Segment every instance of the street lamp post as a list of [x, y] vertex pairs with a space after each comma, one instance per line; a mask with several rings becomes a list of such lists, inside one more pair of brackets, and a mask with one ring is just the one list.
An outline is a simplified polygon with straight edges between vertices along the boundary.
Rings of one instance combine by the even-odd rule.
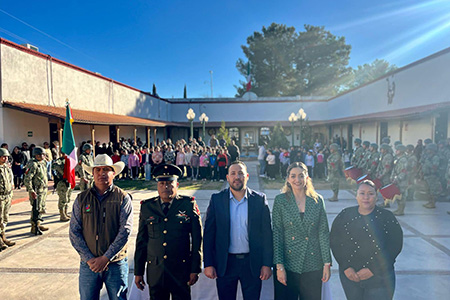
[[302, 107], [298, 112], [297, 116], [300, 121], [300, 146], [302, 146], [302, 124], [303, 120], [307, 119], [306, 118], [306, 114]]
[[292, 112], [288, 119], [291, 123], [292, 127], [291, 130], [292, 142], [292, 146], [294, 146], [294, 125], [297, 120], [297, 118], [296, 114]]
[[195, 116], [195, 114], [192, 108], [189, 108], [188, 112], [186, 116], [189, 121], [190, 121], [190, 136], [192, 140], [193, 138], [193, 123]]
[[204, 113], [203, 112], [199, 118], [200, 122], [201, 121], [203, 128], [203, 142], [205, 139], [205, 124], [209, 121], [209, 117]]

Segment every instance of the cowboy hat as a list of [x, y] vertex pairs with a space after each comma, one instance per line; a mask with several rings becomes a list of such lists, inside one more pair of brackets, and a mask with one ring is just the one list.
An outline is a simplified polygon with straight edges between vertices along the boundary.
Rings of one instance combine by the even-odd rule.
[[101, 167], [105, 166], [113, 168], [115, 175], [116, 176], [121, 173], [125, 166], [124, 162], [120, 161], [113, 164], [113, 162], [111, 158], [106, 154], [100, 154], [95, 157], [93, 166], [87, 166], [86, 164], [82, 163], [83, 168], [88, 174], [93, 175], [93, 169], [96, 167]]

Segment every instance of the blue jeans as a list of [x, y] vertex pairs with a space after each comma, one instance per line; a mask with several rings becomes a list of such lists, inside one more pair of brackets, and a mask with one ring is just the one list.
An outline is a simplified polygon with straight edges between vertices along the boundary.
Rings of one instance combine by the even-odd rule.
[[117, 262], [110, 263], [106, 271], [99, 273], [92, 272], [86, 262], [81, 261], [80, 266], [79, 285], [80, 300], [98, 300], [100, 297], [100, 290], [102, 289], [103, 283], [105, 283], [109, 299], [127, 299], [128, 285], [128, 258], [125, 258]]
[[341, 283], [345, 293], [347, 300], [390, 300], [393, 298], [395, 287], [395, 273], [393, 270], [384, 274], [375, 275], [368, 279], [358, 282], [354, 282], [348, 279], [344, 273], [344, 270], [340, 270], [339, 274]]
[[151, 174], [151, 165], [147, 163], [144, 167], [145, 177], [146, 180], [148, 181], [152, 179]]
[[265, 160], [258, 160], [260, 165], [260, 174], [258, 175], [263, 175], [265, 174], [266, 162]]

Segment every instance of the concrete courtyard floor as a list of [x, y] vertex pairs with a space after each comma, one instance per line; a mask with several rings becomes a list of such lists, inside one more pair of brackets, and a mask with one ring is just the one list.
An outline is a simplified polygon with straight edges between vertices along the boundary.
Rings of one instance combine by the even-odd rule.
[[[12, 205], [7, 232], [7, 237], [18, 244], [0, 253], [0, 299], [79, 299], [78, 288], [78, 278], [79, 256], [71, 246], [68, 236], [69, 224], [60, 222], [57, 206], [57, 194], [50, 194], [47, 201], [48, 213], [44, 215], [44, 224], [50, 228], [44, 235], [36, 237], [29, 233], [30, 204], [26, 201]], [[439, 202], [436, 209], [429, 210], [422, 207], [423, 201], [408, 202], [405, 216], [397, 217], [404, 231], [404, 243], [403, 250], [396, 262], [397, 285], [394, 299], [406, 300], [423, 299], [448, 299], [450, 292], [450, 217], [447, 213], [450, 209], [450, 202]], [[155, 191], [133, 191], [134, 225], [129, 247], [129, 258], [130, 272], [129, 276], [130, 288], [134, 285], [134, 264], [133, 260], [139, 213], [140, 201], [155, 196]], [[339, 202], [325, 202], [330, 226], [334, 218], [344, 207], [357, 205], [352, 191], [341, 191]], [[193, 299], [216, 299], [215, 281], [208, 279], [202, 274], [199, 281], [192, 289]], [[218, 191], [206, 190], [181, 190], [180, 194], [194, 195], [204, 218], [211, 194]], [[345, 299], [338, 276], [336, 262], [334, 262], [330, 282], [333, 299]], [[250, 176], [249, 187], [257, 190], [261, 189], [256, 172], [256, 162], [248, 162]], [[273, 299], [273, 284], [272, 278], [263, 283], [262, 299]], [[265, 190], [271, 208], [275, 196], [280, 192], [276, 190]], [[332, 193], [328, 190], [317, 191], [327, 199]], [[102, 299], [107, 299], [106, 291], [102, 289]]]

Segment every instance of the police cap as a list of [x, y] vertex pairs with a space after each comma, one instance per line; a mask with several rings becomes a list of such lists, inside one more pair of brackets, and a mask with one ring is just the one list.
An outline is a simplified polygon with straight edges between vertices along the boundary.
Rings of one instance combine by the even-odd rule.
[[154, 175], [157, 182], [162, 181], [174, 181], [178, 179], [178, 178], [182, 176], [182, 170], [178, 167], [174, 165], [170, 164], [165, 164], [160, 166], [159, 166], [154, 170], [153, 175]]

